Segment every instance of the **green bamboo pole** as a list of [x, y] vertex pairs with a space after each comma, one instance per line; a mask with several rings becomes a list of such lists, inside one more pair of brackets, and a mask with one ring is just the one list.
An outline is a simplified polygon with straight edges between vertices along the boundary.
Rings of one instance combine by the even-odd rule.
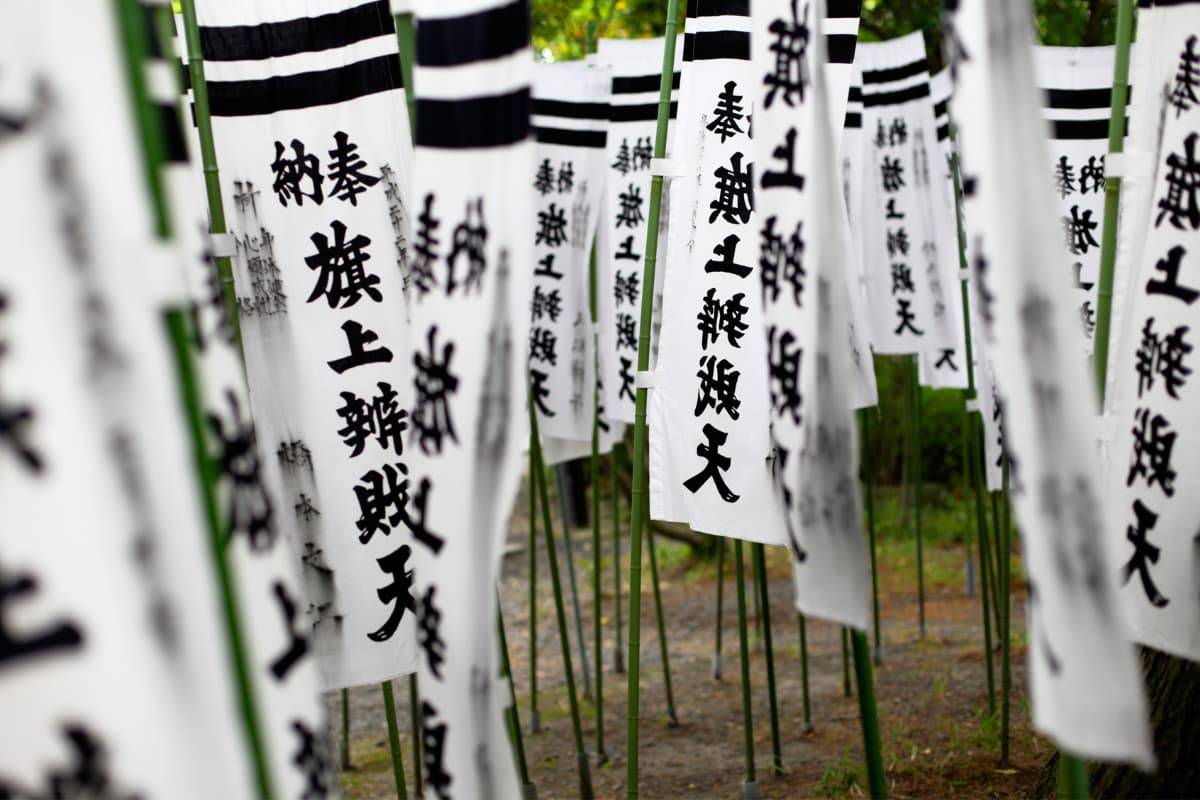
[[[993, 613], [993, 619], [998, 639], [1002, 629], [1002, 611], [1000, 603], [1003, 588], [1000, 564], [1002, 559], [1001, 530], [1001, 492], [989, 492], [992, 510], [992, 537], [990, 542], [993, 551], [989, 555], [990, 576], [992, 589], [991, 594]], [[1002, 464], [1005, 460], [1002, 455]]]
[[748, 630], [744, 571], [743, 544], [739, 538], [734, 540], [735, 551], [734, 556], [735, 563], [739, 632], [739, 652], [741, 675], [745, 771], [745, 780], [743, 786], [743, 800], [754, 800], [757, 796], [757, 789], [753, 729], [753, 715], [750, 676]]
[[[414, 779], [414, 794], [418, 799], [424, 796], [423, 788], [422, 766], [423, 762], [419, 694], [416, 673], [411, 673], [408, 680], [410, 715], [410, 734], [412, 741], [413, 775]], [[509, 678], [511, 684], [511, 674]]]
[[[966, 531], [970, 526], [972, 513], [969, 505], [964, 510], [964, 531], [965, 569], [966, 597], [975, 597], [977, 571], [974, 559], [971, 536]], [[960, 441], [962, 457], [962, 483], [964, 487], [970, 487], [972, 474], [970, 464], [971, 452], [968, 441], [968, 414], [964, 412], [960, 420]]]
[[568, 586], [571, 598], [578, 648], [583, 687], [583, 696], [585, 701], [592, 702], [591, 678], [585, 637], [578, 592], [567, 497], [566, 484], [562, 479], [562, 470], [554, 467], [553, 471], [563, 532], [564, 559], [567, 567]]
[[524, 800], [536, 800], [537, 794], [536, 785], [530, 780], [519, 715], [519, 711], [511, 667], [509, 651], [503, 618], [503, 612], [498, 590], [497, 593], [497, 624], [501, 649], [502, 667], [509, 690], [510, 698], [508, 717], [509, 734], [512, 741], [518, 774], [522, 783]]
[[844, 626], [840, 628], [843, 678], [843, 693], [845, 697], [850, 697], [852, 693], [850, 671], [850, 649], [848, 631]]
[[531, 436], [531, 453], [534, 463], [533, 476], [536, 481], [542, 515], [548, 565], [550, 573], [564, 669], [567, 684], [568, 696], [580, 786], [580, 795], [583, 800], [593, 800], [593, 790], [590, 773], [590, 764], [584, 741], [571, 655], [566, 615], [553, 531], [537, 417], [534, 405], [530, 402], [529, 409]]
[[416, 108], [413, 75], [413, 66], [415, 62], [415, 36], [414, 19], [412, 13], [394, 15], [402, 80], [404, 86], [410, 129], [415, 139]]
[[1090, 796], [1089, 776], [1086, 764], [1083, 759], [1061, 752], [1059, 761], [1058, 788], [1057, 794], [1060, 800], [1087, 800]]
[[537, 667], [538, 645], [537, 622], [537, 491], [536, 466], [533, 451], [533, 438], [531, 435], [528, 480], [529, 506], [529, 627], [530, 673], [530, 733], [535, 734], [541, 730], [538, 706], [538, 671]]
[[757, 571], [752, 567], [750, 572], [751, 586], [751, 592], [753, 604], [753, 624], [750, 631], [751, 637], [751, 646], [753, 650], [758, 650], [761, 646], [763, 641], [762, 630], [762, 614], [760, 602], [760, 596]]
[[381, 684], [387, 724], [390, 751], [397, 797], [401, 800], [407, 800], [408, 796], [403, 767], [402, 752], [392, 683], [389, 679]]
[[[874, 653], [874, 661], [878, 666], [882, 661], [881, 621], [878, 579], [875, 508], [874, 498], [875, 478], [874, 451], [875, 442], [872, 436], [870, 420], [870, 409], [863, 409], [860, 413], [864, 443], [864, 472], [866, 480], [866, 508], [870, 555], [870, 562], [872, 586]], [[802, 658], [806, 658], [806, 654], [802, 652]]]
[[1010, 627], [1011, 601], [1011, 562], [1009, 514], [1010, 476], [1008, 458], [1003, 459], [1003, 522], [1000, 528], [1000, 591], [997, 598], [997, 604], [1001, 609], [1002, 626], [1000, 631], [1001, 651], [1001, 705], [1000, 762], [1001, 766], [1007, 766], [1009, 759], [1010, 739], [1011, 658]]
[[803, 614], [798, 614], [799, 643], [800, 649], [803, 707], [804, 715], [802, 729], [802, 733], [810, 733], [815, 729], [812, 723], [807, 650], [806, 621]]
[[983, 503], [983, 460], [978, 452], [983, 449], [982, 433], [982, 420], [972, 420], [971, 442], [975, 451], [973, 460], [976, 488], [976, 503], [978, 546], [980, 561], [982, 609], [984, 632], [984, 655], [989, 705], [989, 713], [995, 716], [996, 708], [995, 683], [991, 628], [992, 612], [990, 608], [995, 588], [991, 575], [991, 561], [987, 533], [986, 513]]
[[[593, 364], [595, 372], [593, 395], [593, 405], [592, 448], [590, 462], [592, 535], [592, 572], [594, 653], [595, 673], [595, 706], [597, 765], [601, 766], [608, 762], [604, 741], [603, 675], [601, 573], [602, 562], [600, 504], [600, 380], [599, 338], [594, 334], [593, 339], [596, 349]], [[589, 263], [589, 296], [590, 316], [594, 328], [598, 322], [596, 250], [593, 246]]]
[[[220, 591], [226, 633], [242, 718], [260, 800], [275, 798], [266, 741], [254, 685], [235, 569], [227, 549], [228, 535], [227, 524], [220, 515], [216, 486], [219, 477], [216, 464], [208, 450], [199, 382], [188, 343], [194, 340], [186, 313], [178, 308], [165, 311], [164, 322], [170, 342], [191, 440], [201, 499]], [[144, 175], [151, 200], [156, 238], [165, 242], [173, 236], [171, 214], [161, 171], [166, 162], [165, 137], [157, 110], [149, 98], [145, 68], [150, 45], [145, 15], [137, 0], [115, 0], [112, 7], [122, 39], [128, 84], [134, 100], [135, 119], [141, 139]], [[156, 35], [162, 34], [165, 8], [155, 14]], [[191, 8], [191, 31], [199, 47], [194, 8]], [[207, 145], [212, 149], [210, 125]]]
[[719, 538], [719, 546], [717, 576], [717, 597], [714, 648], [712, 660], [712, 676], [714, 680], [720, 681], [722, 677], [722, 639], [724, 566], [727, 544], [724, 538]]
[[341, 739], [340, 758], [342, 772], [352, 769], [350, 745], [350, 710], [349, 689], [341, 689]]
[[851, 635], [858, 689], [861, 721], [864, 737], [864, 748], [868, 771], [870, 797], [876, 800], [887, 800], [888, 791], [882, 756], [878, 714], [875, 698], [871, 663], [866, 635], [862, 632], [855, 630]]
[[776, 775], [783, 775], [782, 752], [780, 736], [774, 659], [768, 584], [765, 563], [765, 545], [756, 542], [752, 547], [752, 557], [757, 575], [763, 614], [763, 627], [766, 661], [769, 707], [772, 740], [773, 768]]
[[924, 564], [922, 514], [923, 479], [922, 474], [922, 430], [922, 393], [919, 381], [919, 355], [914, 355], [912, 359], [912, 446], [915, 513], [919, 629], [919, 638], [925, 638], [926, 630], [924, 580]]
[[668, 726], [673, 728], [679, 725], [673, 698], [673, 693], [664, 614], [661, 594], [656, 552], [652, 530], [647, 525], [647, 531], [649, 556], [652, 578], [652, 583], [656, 614], [656, 619], [660, 649], [660, 655], [663, 665], [668, 715]]
[[[646, 470], [647, 438], [646, 411], [648, 395], [646, 386], [637, 388], [635, 413], [631, 526], [629, 634], [629, 650], [627, 730], [627, 799], [634, 800], [638, 795], [638, 727], [640, 708], [640, 625], [642, 534], [646, 516], [648, 476]], [[667, 0], [664, 40], [664, 50], [656, 128], [654, 158], [665, 158], [678, 20], [678, 0]], [[641, 286], [654, 287], [663, 182], [661, 174], [652, 177], [647, 221], [648, 225], [644, 265]], [[639, 331], [638, 372], [645, 372], [649, 369], [651, 328], [653, 323], [653, 292], [648, 290], [642, 293]]]
[[620, 521], [618, 471], [617, 445], [615, 445], [610, 455], [612, 530], [613, 554], [613, 568], [615, 603], [615, 630], [613, 661], [613, 670], [615, 674], [625, 674], [625, 666], [624, 641], [622, 631], [622, 607]]

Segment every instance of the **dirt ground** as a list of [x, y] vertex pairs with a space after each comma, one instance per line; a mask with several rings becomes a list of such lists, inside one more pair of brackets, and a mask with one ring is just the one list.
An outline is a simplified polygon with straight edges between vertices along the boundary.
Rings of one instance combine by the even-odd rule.
[[[999, 766], [1000, 719], [989, 714], [980, 599], [965, 594], [962, 545], [926, 546], [926, 637], [920, 638], [913, 548], [880, 544], [882, 663], [874, 669], [885, 765], [892, 798], [1018, 798], [1026, 795], [1052, 748], [1030, 730], [1026, 694], [1024, 588], [1015, 591], [1012, 624], [1011, 755], [1007, 766]], [[739, 798], [745, 776], [736, 599], [732, 556], [726, 558], [722, 628], [723, 677], [713, 679], [713, 661], [717, 600], [717, 562], [689, 560], [686, 549], [656, 537], [677, 727], [670, 727], [648, 565], [643, 569], [640, 794], [644, 798]], [[845, 696], [840, 629], [826, 622], [807, 623], [813, 732], [803, 733], [802, 675], [788, 555], [782, 548], [767, 548], [783, 775], [774, 775], [764, 647], [761, 636], [752, 630], [750, 663], [758, 795], [763, 798], [864, 797], [867, 793], [857, 696]], [[527, 522], [523, 497], [512, 522], [501, 592], [530, 774], [540, 799], [580, 797], [569, 712], [543, 535], [539, 533], [537, 665], [541, 731], [531, 734]], [[624, 797], [626, 774], [626, 675], [614, 672], [616, 641], [611, 517], [603, 517], [602, 580], [604, 747], [609, 762], [598, 767], [594, 703], [580, 699], [586, 745], [592, 756], [592, 779], [597, 798]], [[395, 797], [381, 693], [377, 686], [350, 692], [350, 769], [342, 772], [342, 788], [351, 800]], [[591, 677], [596, 667], [592, 650], [591, 531], [575, 530], [572, 537]], [[410, 794], [413, 764], [407, 681], [398, 681], [396, 691]], [[623, 507], [622, 638], [628, 635], [627, 507]], [[341, 701], [336, 693], [328, 698], [335, 743], [340, 741]], [[572, 659], [579, 675], [578, 648], [569, 594], [566, 595]], [[999, 697], [1000, 661], [997, 653], [995, 680]], [[752, 587], [747, 547], [747, 588]], [[747, 598], [752, 626], [755, 607]]]

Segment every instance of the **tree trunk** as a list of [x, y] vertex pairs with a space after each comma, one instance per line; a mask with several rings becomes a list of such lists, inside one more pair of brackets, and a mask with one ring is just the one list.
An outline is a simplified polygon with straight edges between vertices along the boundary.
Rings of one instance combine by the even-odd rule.
[[[1145, 648], [1142, 652], [1142, 661], [1150, 707], [1157, 769], [1152, 773], [1144, 773], [1132, 767], [1109, 764], [1091, 764], [1091, 797], [1098, 798], [1200, 798], [1200, 665]], [[1040, 798], [1054, 798], [1058, 768], [1057, 753], [1044, 767], [1033, 795]]]
[[1104, 15], [1106, 11], [1111, 10], [1113, 3], [1108, 0], [1090, 0], [1089, 18], [1084, 32], [1083, 41], [1083, 46], [1097, 46], [1100, 42]]

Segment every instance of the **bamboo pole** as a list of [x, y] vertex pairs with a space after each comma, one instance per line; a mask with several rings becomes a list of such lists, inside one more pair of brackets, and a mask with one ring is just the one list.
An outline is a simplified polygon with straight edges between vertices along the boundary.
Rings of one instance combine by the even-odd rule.
[[765, 545], [756, 542], [752, 547], [752, 556], [757, 576], [763, 614], [763, 628], [767, 675], [770, 721], [772, 740], [773, 768], [775, 774], [781, 776], [784, 772], [782, 762], [782, 753], [776, 687], [776, 682], [769, 598], [769, 585], [767, 579], [765, 560]]
[[[991, 628], [992, 611], [990, 607], [995, 586], [991, 577], [990, 555], [987, 534], [986, 514], [983, 503], [982, 474], [984, 466], [978, 452], [973, 452], [973, 466], [976, 488], [976, 505], [978, 544], [978, 550], [980, 559], [981, 591], [984, 637], [984, 655], [989, 706], [989, 713], [994, 716], [996, 712], [995, 684]], [[982, 419], [977, 422], [972, 418], [971, 442], [975, 450], [982, 450]]]
[[[228, 524], [221, 519], [216, 487], [218, 476], [217, 465], [208, 449], [199, 383], [188, 342], [193, 341], [186, 313], [175, 307], [164, 313], [164, 321], [171, 345], [178, 383], [184, 404], [212, 556], [219, 584], [226, 635], [244, 728], [260, 800], [270, 800], [275, 797], [266, 740], [252, 674], [235, 569], [228, 551]], [[166, 160], [165, 139], [157, 111], [149, 97], [144, 66], [150, 49], [143, 11], [136, 0], [116, 0], [113, 5], [124, 48], [127, 79], [134, 101], [135, 120], [141, 137], [144, 174], [152, 204], [156, 237], [162, 242], [172, 238], [172, 220], [161, 171]], [[194, 75], [201, 76], [196, 93], [197, 117], [203, 112], [208, 136], [201, 132], [202, 149], [213, 155], [211, 123], [209, 119], [193, 0], [184, 0], [184, 13], [189, 51], [194, 50], [196, 60], [189, 59]], [[220, 213], [219, 186], [216, 182], [214, 157], [205, 159], [206, 182], [212, 164], [218, 217]], [[156, 24], [160, 33], [167, 9], [156, 11]], [[231, 283], [226, 294], [227, 301], [232, 293]], [[204, 94], [203, 109], [198, 99]], [[213, 205], [210, 191], [210, 213]]]
[[861, 723], [864, 737], [864, 748], [868, 772], [870, 795], [874, 800], [887, 800], [888, 791], [882, 756], [878, 714], [875, 698], [868, 643], [865, 633], [855, 630], [851, 634], [859, 698]]
[[541, 730], [538, 706], [538, 671], [537, 666], [538, 644], [537, 621], [537, 488], [538, 482], [535, 475], [537, 469], [533, 452], [533, 438], [531, 435], [528, 476], [529, 512], [529, 638], [530, 664], [530, 733], [535, 734]]
[[497, 623], [501, 652], [503, 670], [509, 690], [510, 702], [508, 715], [509, 719], [509, 734], [512, 741], [518, 774], [522, 783], [524, 800], [536, 800], [537, 794], [536, 785], [530, 780], [520, 723], [519, 711], [511, 667], [509, 651], [503, 618], [503, 612], [498, 590], [497, 592]]
[[[642, 386], [637, 389], [634, 434], [631, 549], [630, 556], [629, 652], [627, 730], [627, 799], [634, 800], [638, 795], [638, 728], [640, 708], [640, 625], [642, 534], [646, 517], [648, 476], [646, 470], [647, 436], [646, 413], [648, 388]], [[649, 370], [651, 329], [653, 322], [653, 292], [648, 289], [654, 286], [663, 184], [663, 177], [655, 174], [652, 178], [647, 220], [648, 228], [641, 286], [648, 288], [642, 295], [639, 331], [638, 372]], [[654, 152], [655, 159], [665, 158], [678, 20], [678, 0], [668, 0], [665, 24], [663, 63], [661, 73]]]
[[402, 800], [407, 800], [408, 796], [403, 767], [402, 754], [392, 681], [388, 680], [381, 684], [387, 724], [389, 745], [394, 777], [397, 799]]
[[720, 681], [722, 677], [722, 631], [723, 609], [724, 566], [727, 544], [725, 540], [721, 537], [718, 556], [717, 579], [717, 597], [714, 648], [712, 659], [712, 676], [714, 680]]
[[803, 719], [802, 732], [807, 734], [815, 730], [812, 723], [807, 651], [806, 621], [804, 615], [797, 613], [800, 649], [803, 707]]
[[567, 495], [567, 484], [562, 478], [562, 469], [556, 466], [553, 471], [563, 532], [563, 554], [567, 567], [568, 587], [570, 592], [580, 660], [580, 665], [584, 690], [583, 696], [586, 701], [592, 702], [591, 680], [586, 641], [578, 592], [572, 540], [572, 527], [570, 523]]
[[622, 631], [622, 607], [620, 523], [617, 447], [615, 443], [610, 458], [611, 496], [614, 590], [615, 598], [615, 629], [613, 663], [614, 674], [625, 674], [625, 664], [624, 641]]
[[852, 693], [850, 671], [850, 650], [848, 632], [847, 628], [843, 626], [840, 629], [843, 679], [843, 693], [845, 697], [850, 697]]
[[341, 771], [347, 771], [352, 769], [350, 745], [350, 710], [349, 689], [341, 689], [341, 743], [340, 753]]
[[755, 800], [757, 793], [753, 728], [753, 716], [750, 677], [748, 632], [744, 570], [743, 545], [742, 540], [735, 540], [735, 564], [738, 616], [739, 642], [743, 720], [745, 778], [743, 786], [743, 800]]
[[1011, 601], [1011, 561], [1009, 511], [1010, 481], [1009, 461], [1006, 457], [1003, 462], [1003, 522], [1000, 527], [1000, 590], [996, 605], [1001, 608], [1001, 629], [999, 634], [1001, 643], [1001, 701], [1000, 766], [1008, 766], [1010, 745], [1011, 652], [1010, 629]]
[[571, 657], [569, 636], [553, 531], [536, 411], [530, 402], [529, 411], [531, 434], [531, 453], [534, 463], [532, 473], [536, 482], [542, 514], [542, 521], [545, 534], [547, 559], [551, 578], [560, 643], [568, 693], [568, 697], [580, 787], [580, 795], [583, 800], [593, 800], [593, 790], [590, 773], [590, 764], [583, 737], [579, 706]]
[[[872, 588], [873, 615], [874, 661], [877, 666], [882, 663], [881, 620], [878, 580], [878, 572], [875, 509], [874, 497], [875, 479], [874, 453], [875, 441], [872, 437], [869, 409], [863, 409], [860, 414], [864, 443], [863, 451], [865, 457], [864, 472], [866, 480], [866, 506]], [[802, 652], [802, 659], [806, 660], [806, 653]]]
[[[597, 765], [602, 766], [608, 762], [604, 739], [603, 671], [601, 575], [602, 560], [600, 506], [600, 380], [599, 333], [592, 335], [595, 349], [593, 363], [594, 368], [592, 446], [590, 461], [592, 542], [593, 644], [594, 648], [595, 678], [594, 706], [595, 710]], [[589, 310], [594, 332], [598, 323], [598, 309], [596, 251], [593, 245], [589, 262]], [[589, 29], [589, 48], [590, 52], [591, 29]]]
[[[423, 761], [419, 695], [416, 673], [411, 673], [408, 680], [410, 715], [410, 735], [412, 739], [411, 749], [412, 749], [414, 785], [414, 793], [417, 798], [423, 797], [423, 782], [422, 769]], [[509, 678], [511, 684], [511, 676]]]
[[679, 725], [674, 703], [668, 646], [667, 642], [664, 613], [661, 596], [660, 583], [654, 539], [652, 530], [647, 529], [649, 557], [652, 577], [653, 596], [655, 604], [657, 628], [660, 647], [660, 655], [663, 666], [668, 715], [668, 726], [673, 728]]
[[923, 480], [922, 475], [922, 430], [922, 393], [919, 381], [919, 355], [914, 355], [912, 359], [912, 444], [915, 515], [916, 549], [919, 628], [919, 637], [924, 639], [926, 634], [922, 513]]

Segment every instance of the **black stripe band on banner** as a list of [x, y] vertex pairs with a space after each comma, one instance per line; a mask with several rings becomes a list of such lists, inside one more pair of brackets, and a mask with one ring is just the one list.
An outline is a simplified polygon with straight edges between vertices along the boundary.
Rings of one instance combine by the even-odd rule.
[[[661, 85], [661, 73], [643, 76], [631, 77], [617, 77], [612, 79], [612, 94], [631, 94], [651, 92], [659, 92]], [[679, 89], [681, 76], [681, 72], [674, 72], [672, 82], [672, 89]]]
[[454, 100], [416, 99], [417, 126], [416, 145], [423, 147], [445, 149], [481, 148], [505, 146], [525, 140], [530, 134], [530, 90], [525, 88], [507, 94]]
[[849, 18], [858, 19], [861, 14], [861, 0], [828, 0], [826, 11], [826, 19], [842, 19]]
[[938, 127], [937, 132], [937, 138], [939, 142], [948, 139], [950, 135], [950, 129], [949, 122]]
[[740, 31], [714, 31], [712, 32], [688, 33], [685, 36], [683, 61], [694, 61], [724, 59], [750, 61], [750, 36], [748, 32]]
[[1051, 121], [1052, 131], [1052, 139], [1057, 140], [1108, 140], [1110, 120], [1106, 118], [1093, 120], [1057, 120]]
[[212, 116], [225, 117], [265, 115], [281, 111], [326, 106], [385, 91], [403, 88], [398, 59], [395, 55], [384, 55], [332, 69], [250, 81], [209, 81], [208, 88]]
[[893, 92], [885, 92], [877, 94], [864, 94], [863, 102], [864, 108], [868, 108], [901, 104], [922, 98], [930, 96], [930, 87], [927, 81], [905, 89], [898, 90]]
[[608, 121], [609, 107], [607, 103], [584, 103], [534, 98], [532, 102], [533, 114], [537, 115], [589, 120]]
[[863, 71], [863, 84], [871, 84], [890, 83], [918, 76], [928, 71], [928, 61], [923, 56], [920, 60], [900, 66], [881, 70]]
[[544, 127], [534, 127], [534, 133], [537, 143], [576, 147], [601, 149], [606, 147], [606, 131], [584, 130], [578, 130]]
[[186, 164], [189, 160], [189, 156], [179, 107], [172, 104], [162, 105], [155, 104], [155, 108], [160, 118], [165, 148], [165, 158], [168, 163], [179, 164]]
[[443, 67], [467, 64], [508, 56], [530, 45], [530, 24], [529, 6], [526, 0], [516, 0], [506, 5], [462, 16], [445, 18], [422, 18], [417, 26], [417, 64], [429, 67]]
[[853, 64], [857, 42], [857, 37], [852, 34], [830, 34], [826, 36], [828, 62], [838, 64]]
[[848, 94], [848, 100], [851, 102], [861, 102], [863, 97], [862, 86], [850, 86]]
[[948, 108], [949, 100], [943, 100], [934, 104], [934, 113], [935, 117], [940, 117], [945, 116], [948, 112]]
[[735, 16], [746, 17], [750, 16], [749, 0], [687, 0], [687, 18], [726, 16]]
[[[1111, 87], [1091, 89], [1043, 89], [1046, 108], [1081, 110], [1088, 109], [1110, 109], [1112, 104], [1111, 95]], [[1132, 98], [1132, 87], [1128, 87], [1127, 104]]]
[[200, 27], [200, 35], [203, 57], [210, 61], [242, 61], [259, 60], [333, 49], [380, 36], [396, 34], [387, 0], [377, 0], [337, 12], [311, 17], [253, 25]]
[[[656, 121], [658, 113], [658, 103], [652, 103], [636, 105], [610, 105], [609, 121], [616, 122]], [[678, 102], [674, 100], [670, 106], [669, 115], [671, 119], [677, 118]]]
[[849, 129], [858, 129], [862, 127], [862, 117], [861, 113], [853, 112], [848, 112], [845, 116], [843, 127]]

